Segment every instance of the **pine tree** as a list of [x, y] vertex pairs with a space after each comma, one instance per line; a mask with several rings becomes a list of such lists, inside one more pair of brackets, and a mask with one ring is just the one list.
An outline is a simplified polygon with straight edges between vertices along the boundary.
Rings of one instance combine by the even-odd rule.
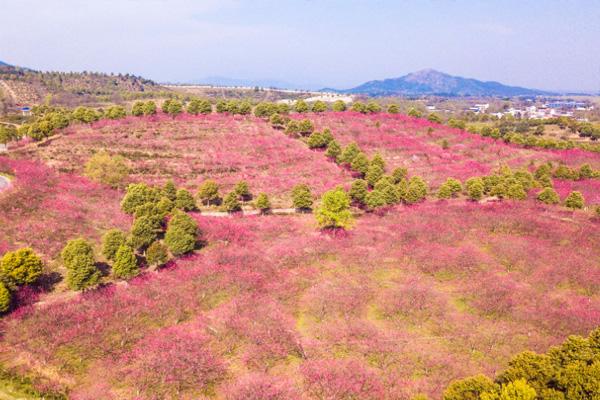
[[369, 168], [369, 161], [367, 157], [364, 153], [360, 152], [354, 157], [354, 158], [351, 163], [351, 169], [358, 173], [362, 176], [364, 177], [367, 172]]
[[341, 153], [341, 148], [339, 144], [334, 140], [332, 140], [328, 145], [325, 154], [328, 157], [337, 162], [339, 157]]
[[557, 193], [554, 189], [550, 188], [545, 188], [538, 194], [537, 199], [538, 200], [546, 204], [557, 204], [561, 201]]
[[337, 112], [341, 112], [346, 111], [347, 108], [345, 102], [341, 100], [338, 100], [334, 102], [332, 106], [333, 111]]
[[377, 182], [384, 175], [384, 171], [379, 164], [371, 164], [369, 167], [365, 176], [365, 179], [370, 186], [374, 187]]
[[237, 196], [243, 201], [250, 199], [251, 195], [248, 184], [246, 181], [239, 181], [234, 188], [234, 191]]
[[190, 192], [184, 189], [180, 189], [176, 191], [175, 207], [184, 211], [192, 211], [197, 209], [196, 203], [193, 197]]
[[128, 279], [138, 275], [140, 271], [134, 251], [130, 246], [124, 244], [119, 247], [116, 253], [114, 263], [112, 269], [114, 275], [118, 278], [124, 279]]
[[177, 189], [174, 182], [170, 178], [165, 184], [162, 190], [162, 196], [167, 198], [172, 201], [176, 201], [177, 191]]
[[294, 187], [292, 191], [292, 197], [293, 207], [297, 209], [304, 210], [310, 210], [312, 206], [313, 202], [312, 195], [310, 188], [305, 184], [299, 184]]
[[378, 208], [383, 207], [386, 203], [385, 199], [383, 195], [380, 191], [374, 190], [373, 190], [366, 195], [365, 201], [367, 208], [369, 211], [373, 211]]
[[105, 258], [110, 261], [113, 261], [118, 250], [120, 246], [126, 243], [127, 239], [125, 233], [118, 229], [112, 229], [105, 233], [102, 239], [102, 253]]
[[404, 168], [398, 167], [397, 169], [396, 167], [392, 173], [392, 178], [394, 183], [397, 184], [399, 183], [408, 176], [408, 172], [406, 168]]
[[219, 192], [219, 186], [215, 181], [211, 180], [205, 180], [200, 186], [198, 191], [198, 195], [203, 204], [211, 206], [211, 203], [215, 203], [220, 199]]
[[5, 253], [0, 261], [0, 272], [3, 278], [5, 278], [12, 284], [19, 285], [23, 285], [35, 283], [42, 273], [43, 269], [43, 263], [41, 258], [30, 248], [22, 248], [15, 251]]
[[468, 196], [470, 200], [477, 201], [481, 200], [484, 194], [485, 186], [484, 188], [484, 183], [482, 179], [477, 177], [469, 178], [465, 183], [466, 191]]
[[565, 200], [565, 206], [572, 209], [581, 209], [585, 206], [585, 201], [583, 196], [581, 192], [577, 191], [572, 191], [567, 197]]
[[131, 231], [131, 243], [134, 248], [138, 249], [146, 247], [156, 240], [161, 229], [160, 224], [156, 219], [150, 216], [144, 216], [135, 219]]
[[10, 308], [12, 299], [12, 295], [3, 282], [0, 281], [0, 313], [4, 313], [8, 311]]
[[360, 149], [356, 143], [351, 143], [345, 147], [340, 156], [339, 159], [340, 162], [343, 163], [351, 164], [355, 157], [360, 153]]
[[169, 256], [168, 255], [168, 251], [167, 247], [160, 242], [156, 241], [150, 245], [146, 251], [146, 258], [148, 265], [153, 266], [161, 266], [165, 264], [168, 260]]
[[338, 228], [347, 229], [351, 227], [353, 223], [353, 217], [349, 210], [350, 200], [348, 196], [344, 190], [340, 188], [336, 188], [325, 193], [322, 198], [320, 206], [317, 208], [315, 216], [320, 227], [323, 228]]
[[459, 196], [457, 195], [462, 191], [462, 187], [461, 182], [453, 178], [447, 178], [447, 180], [440, 186], [438, 190], [437, 197], [441, 199], [446, 199]]
[[270, 201], [268, 197], [265, 193], [260, 193], [257, 197], [256, 202], [256, 206], [262, 213], [266, 213], [267, 212], [271, 209], [271, 205]]
[[353, 181], [349, 194], [350, 198], [354, 201], [359, 204], [365, 204], [365, 200], [368, 192], [368, 185], [366, 180], [358, 179]]
[[428, 190], [427, 184], [425, 182], [420, 176], [415, 176], [410, 179], [408, 183], [408, 187], [405, 199], [406, 203], [413, 204], [422, 201], [426, 197]]

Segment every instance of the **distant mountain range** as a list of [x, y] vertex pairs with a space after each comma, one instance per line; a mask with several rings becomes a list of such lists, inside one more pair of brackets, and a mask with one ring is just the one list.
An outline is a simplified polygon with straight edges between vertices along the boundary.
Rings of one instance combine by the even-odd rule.
[[218, 86], [233, 87], [253, 87], [270, 88], [287, 89], [302, 90], [317, 89], [313, 86], [311, 89], [310, 85], [301, 85], [283, 81], [264, 79], [257, 80], [245, 79], [240, 79], [216, 76], [200, 79], [192, 83]]
[[429, 95], [452, 96], [474, 96], [478, 97], [493, 96], [509, 97], [519, 96], [551, 95], [555, 93], [545, 91], [505, 85], [497, 82], [472, 79], [454, 76], [431, 69], [426, 69], [397, 78], [370, 81], [350, 89], [342, 90], [327, 88], [321, 91], [332, 91], [340, 93], [357, 94], [365, 94], [373, 96], [418, 96]]
[[11, 65], [0, 60], [0, 66], [9, 66]]

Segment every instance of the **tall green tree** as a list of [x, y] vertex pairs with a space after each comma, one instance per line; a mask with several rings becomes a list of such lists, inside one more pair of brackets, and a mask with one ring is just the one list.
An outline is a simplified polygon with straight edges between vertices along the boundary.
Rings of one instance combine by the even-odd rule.
[[133, 277], [138, 275], [140, 271], [134, 251], [130, 246], [124, 244], [119, 247], [116, 253], [114, 263], [112, 267], [113, 274], [118, 278], [123, 279], [129, 279]]
[[346, 192], [341, 188], [336, 188], [325, 193], [321, 199], [321, 203], [317, 209], [315, 215], [317, 221], [320, 228], [338, 228], [347, 229], [351, 227], [353, 223], [353, 218], [349, 209], [350, 203], [350, 199]]

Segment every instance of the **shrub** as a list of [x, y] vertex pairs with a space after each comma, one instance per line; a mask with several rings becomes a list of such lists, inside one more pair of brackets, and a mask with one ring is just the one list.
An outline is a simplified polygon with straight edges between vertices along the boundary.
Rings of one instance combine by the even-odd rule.
[[258, 104], [257, 104], [254, 110], [254, 112], [255, 116], [260, 117], [269, 117], [277, 113], [284, 113], [276, 104], [268, 102], [262, 102]]
[[165, 265], [169, 258], [167, 247], [160, 242], [156, 241], [150, 245], [146, 251], [146, 260], [149, 266], [160, 266]]
[[11, 292], [9, 291], [3, 282], [0, 282], [0, 313], [4, 313], [8, 311], [10, 309], [12, 298]]
[[414, 118], [420, 118], [422, 117], [422, 113], [418, 110], [413, 107], [411, 107], [408, 111], [407, 115]]
[[136, 101], [133, 106], [132, 109], [131, 114], [134, 116], [140, 116], [144, 114], [144, 109], [145, 105], [144, 102], [140, 101]]
[[268, 197], [265, 193], [260, 193], [257, 197], [256, 202], [256, 206], [260, 211], [264, 213], [271, 209], [271, 205], [270, 201]]
[[577, 191], [572, 191], [567, 197], [565, 200], [565, 206], [572, 209], [581, 209], [584, 207], [585, 203], [584, 198], [581, 192]]
[[386, 203], [384, 195], [381, 192], [377, 190], [373, 190], [368, 193], [367, 194], [365, 198], [365, 203], [369, 211], [372, 211], [380, 207], [382, 207], [387, 204]]
[[72, 114], [73, 120], [78, 121], [84, 123], [90, 123], [96, 121], [100, 119], [99, 113], [92, 109], [85, 107], [77, 107]]
[[66, 268], [72, 268], [75, 264], [75, 259], [78, 257], [82, 257], [92, 261], [90, 262], [94, 263], [94, 254], [93, 249], [90, 243], [83, 238], [77, 238], [69, 241], [61, 251], [61, 257]]
[[173, 202], [176, 201], [177, 197], [177, 189], [173, 180], [168, 180], [165, 184], [162, 190], [162, 196], [167, 198], [168, 199]]
[[509, 199], [516, 200], [525, 200], [527, 196], [527, 193], [521, 183], [516, 182], [514, 183], [509, 185], [505, 193], [505, 197]]
[[443, 396], [443, 400], [480, 400], [480, 398], [483, 393], [496, 391], [498, 387], [492, 380], [484, 375], [477, 375], [472, 377], [452, 382], [444, 392]]
[[427, 118], [430, 122], [441, 124], [442, 123], [442, 119], [436, 114], [434, 113], [430, 113]]
[[319, 113], [327, 111], [327, 105], [325, 102], [318, 100], [320, 101], [316, 101], [312, 106], [312, 112], [317, 113]]
[[147, 101], [144, 106], [143, 113], [144, 111], [144, 115], [155, 115], [157, 112], [157, 107], [155, 102], [153, 101]]
[[392, 178], [394, 183], [397, 184], [399, 183], [408, 176], [408, 172], [406, 168], [398, 167], [397, 169], [396, 167], [392, 173]]
[[100, 279], [100, 272], [95, 265], [95, 261], [84, 254], [76, 254], [71, 260], [68, 266], [67, 281], [69, 287], [74, 290], [84, 290], [97, 284]]
[[121, 106], [110, 106], [106, 112], [106, 118], [114, 120], [122, 118], [126, 116], [126, 112], [124, 108]]
[[358, 102], [354, 102], [351, 107], [351, 111], [356, 112], [362, 113], [366, 113], [367, 112], [367, 108], [365, 104], [357, 101]]
[[462, 191], [462, 187], [461, 182], [453, 178], [448, 178], [440, 187], [438, 190], [437, 197], [441, 199], [445, 199], [453, 197], [457, 197], [458, 194]]
[[165, 243], [167, 247], [173, 255], [178, 256], [187, 253], [195, 249], [196, 243], [196, 236], [190, 235], [188, 231], [184, 227], [174, 224], [170, 223], [167, 229], [165, 236]]
[[158, 204], [152, 203], [146, 203], [136, 208], [134, 215], [136, 219], [143, 217], [147, 217], [155, 221], [158, 225], [162, 224], [163, 220], [168, 213], [164, 213], [159, 209]]
[[351, 169], [360, 174], [360, 176], [365, 176], [369, 168], [369, 161], [367, 157], [364, 153], [360, 152], [353, 158], [353, 159], [351, 163]]
[[316, 131], [309, 136], [307, 143], [309, 147], [309, 148], [313, 149], [318, 148], [322, 148], [326, 147], [328, 144], [327, 138], [321, 133]]
[[502, 386], [499, 391], [487, 392], [482, 393], [481, 400], [532, 400], [536, 399], [536, 391], [525, 382], [527, 381], [520, 379]]
[[300, 99], [298, 100], [297, 100], [294, 106], [294, 110], [299, 113], [304, 113], [309, 111], [309, 108], [307, 104], [304, 100]]
[[377, 102], [373, 101], [369, 101], [366, 106], [367, 111], [371, 113], [377, 113], [382, 111], [381, 107]]
[[551, 176], [552, 174], [552, 164], [550, 163], [544, 163], [539, 166], [534, 173], [534, 175], [535, 179], [539, 179], [544, 176]]
[[561, 201], [557, 193], [554, 189], [550, 188], [546, 187], [548, 188], [544, 188], [538, 195], [536, 199], [546, 204], [557, 204]]
[[341, 100], [338, 100], [334, 102], [332, 106], [333, 111], [337, 112], [341, 112], [346, 111], [347, 108], [345, 102]]
[[170, 220], [168, 226], [174, 228], [172, 227], [180, 228], [187, 234], [193, 236], [195, 239], [199, 234], [199, 230], [197, 222], [191, 217], [187, 214], [181, 211], [177, 211]]
[[562, 164], [556, 168], [556, 169], [553, 174], [555, 178], [571, 180], [575, 180], [579, 179], [579, 175], [578, 171], [568, 167], [566, 165]]
[[407, 204], [413, 204], [421, 201], [425, 199], [428, 191], [428, 186], [422, 178], [418, 176], [414, 176], [409, 180], [406, 195], [404, 199]]
[[128, 279], [138, 275], [140, 271], [134, 251], [130, 246], [124, 244], [119, 247], [116, 253], [114, 263], [112, 267], [113, 274], [118, 278], [123, 279]]
[[222, 207], [223, 211], [230, 212], [234, 212], [241, 211], [241, 206], [238, 199], [238, 196], [234, 190], [226, 195], [223, 201]]
[[176, 193], [176, 199], [174, 203], [175, 207], [184, 211], [191, 211], [197, 208], [195, 200], [189, 191], [183, 189], [179, 189]]
[[245, 201], [246, 200], [250, 199], [251, 195], [248, 184], [246, 181], [239, 181], [234, 188], [235, 193], [240, 199]]
[[192, 99], [189, 103], [187, 107], [187, 112], [194, 115], [203, 114], [209, 114], [212, 110], [212, 106], [208, 100], [200, 99]]
[[361, 204], [365, 204], [365, 200], [368, 192], [368, 185], [366, 180], [360, 179], [356, 179], [352, 184], [349, 193], [350, 198], [357, 203]]
[[155, 189], [143, 183], [136, 184], [130, 184], [127, 188], [126, 194], [121, 203], [121, 207], [126, 214], [134, 214], [137, 207], [147, 203], [156, 202], [159, 198], [159, 192]]
[[92, 180], [104, 184], [108, 185], [114, 188], [121, 187], [129, 174], [129, 169], [123, 157], [117, 155], [115, 156], [111, 156], [105, 150], [101, 150], [92, 156], [86, 163], [84, 174]]
[[304, 136], [309, 135], [314, 131], [314, 125], [310, 120], [306, 119], [304, 120], [289, 120], [286, 127], [286, 133], [297, 134]]
[[484, 194], [484, 183], [482, 179], [478, 177], [474, 177], [468, 179], [465, 183], [466, 191], [468, 196], [470, 200], [476, 201], [481, 200]]
[[310, 210], [312, 206], [313, 202], [312, 195], [310, 188], [305, 184], [298, 184], [293, 188], [292, 193], [292, 197], [293, 207], [297, 209], [304, 210]]
[[594, 175], [594, 171], [590, 165], [588, 164], [584, 164], [580, 166], [578, 175], [580, 180], [581, 179], [589, 179], [593, 177]]
[[374, 187], [377, 182], [384, 175], [384, 171], [382, 167], [380, 165], [372, 163], [369, 167], [365, 176], [365, 178], [368, 184], [372, 187]]
[[213, 203], [217, 203], [220, 197], [219, 194], [219, 186], [215, 181], [211, 180], [206, 180], [201, 184], [199, 188], [198, 195], [201, 200], [203, 204], [210, 206], [212, 202]]
[[125, 233], [118, 229], [112, 229], [105, 233], [102, 239], [102, 253], [105, 258], [110, 261], [113, 261], [116, 254], [119, 248], [124, 244], [125, 244], [127, 239]]
[[282, 129], [286, 126], [286, 121], [280, 114], [276, 113], [270, 116], [269, 121], [273, 128], [278, 129]]
[[134, 248], [138, 249], [147, 247], [156, 240], [160, 231], [160, 223], [154, 218], [147, 216], [143, 216], [139, 218], [136, 218], [131, 229], [131, 243]]
[[341, 188], [336, 188], [325, 193], [322, 198], [320, 206], [316, 209], [316, 218], [320, 228], [339, 228], [346, 229], [350, 228], [353, 223], [353, 218], [349, 209], [350, 203], [350, 199], [345, 191]]
[[600, 205], [599, 205], [595, 207], [595, 211], [597, 216], [600, 217]]
[[370, 165], [376, 165], [380, 167], [381, 169], [385, 171], [386, 167], [385, 161], [383, 160], [382, 156], [378, 153], [376, 153], [370, 163]]
[[391, 114], [398, 114], [400, 110], [397, 104], [389, 104], [387, 108], [387, 112]]
[[392, 179], [389, 177], [383, 177], [374, 185], [374, 190], [380, 192], [384, 199], [386, 205], [390, 205], [395, 204], [400, 200], [400, 194], [398, 188], [393, 183]]
[[43, 270], [43, 263], [40, 257], [30, 248], [22, 248], [12, 252], [6, 252], [0, 261], [0, 272], [11, 284], [20, 285], [31, 284], [37, 281]]
[[355, 157], [360, 153], [360, 149], [356, 143], [349, 143], [343, 150], [339, 158], [340, 163], [344, 163], [351, 164]]
[[178, 115], [183, 112], [183, 107], [182, 103], [178, 100], [174, 99], [172, 99], [169, 103], [165, 111], [164, 105], [163, 107], [163, 111], [164, 111], [168, 114], [174, 118]]
[[341, 152], [341, 148], [339, 144], [334, 140], [331, 140], [327, 146], [327, 149], [325, 153], [326, 156], [337, 162], [339, 156], [340, 156]]

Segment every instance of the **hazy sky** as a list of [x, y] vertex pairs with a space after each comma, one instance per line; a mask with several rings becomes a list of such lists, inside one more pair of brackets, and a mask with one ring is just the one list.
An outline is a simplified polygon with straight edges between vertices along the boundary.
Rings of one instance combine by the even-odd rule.
[[253, 79], [271, 79], [315, 86], [351, 87], [368, 80], [399, 76], [428, 67], [457, 75], [543, 89], [600, 91], [600, 0], [453, 0], [355, 0], [119, 0], [38, 0], [0, 0], [0, 60], [41, 70], [129, 72], [159, 81], [192, 81], [211, 76]]

